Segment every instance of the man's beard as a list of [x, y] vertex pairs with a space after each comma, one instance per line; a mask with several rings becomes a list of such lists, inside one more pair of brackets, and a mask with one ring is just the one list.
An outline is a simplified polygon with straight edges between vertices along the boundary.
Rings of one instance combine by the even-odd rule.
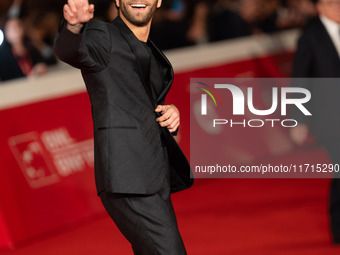
[[132, 24], [136, 26], [141, 27], [147, 25], [151, 20], [155, 11], [157, 10], [157, 0], [153, 5], [145, 7], [149, 10], [146, 14], [140, 13], [140, 15], [135, 15], [131, 12], [129, 11], [130, 5], [129, 3], [122, 3], [124, 2], [120, 1], [120, 10], [122, 14], [126, 19], [128, 21]]

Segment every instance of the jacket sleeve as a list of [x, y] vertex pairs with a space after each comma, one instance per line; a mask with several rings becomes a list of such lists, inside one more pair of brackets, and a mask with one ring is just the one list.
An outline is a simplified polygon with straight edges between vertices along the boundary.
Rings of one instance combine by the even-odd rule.
[[307, 78], [312, 76], [312, 63], [313, 59], [312, 52], [309, 40], [308, 35], [307, 33], [303, 33], [301, 37], [299, 38], [297, 48], [294, 57], [292, 75], [295, 78]]
[[91, 20], [89, 23], [85, 24], [82, 30], [79, 34], [75, 34], [66, 28], [67, 21], [63, 19], [61, 23], [55, 40], [54, 47], [55, 53], [58, 58], [74, 67], [91, 72], [99, 72], [106, 68], [109, 63], [111, 48], [110, 36], [107, 24], [100, 21]]
[[[309, 90], [310, 91], [313, 89], [310, 83], [311, 79], [310, 79], [313, 75], [312, 67], [313, 63], [313, 51], [311, 50], [311, 46], [309, 40], [308, 32], [304, 31], [304, 32], [299, 39], [296, 51], [294, 57], [292, 73], [292, 77], [297, 79], [293, 79], [291, 85], [295, 87], [301, 87]], [[300, 123], [309, 124], [310, 119], [303, 114], [300, 110], [295, 107], [292, 107], [291, 112], [291, 116], [295, 119]], [[311, 105], [311, 101], [304, 105], [310, 110]]]

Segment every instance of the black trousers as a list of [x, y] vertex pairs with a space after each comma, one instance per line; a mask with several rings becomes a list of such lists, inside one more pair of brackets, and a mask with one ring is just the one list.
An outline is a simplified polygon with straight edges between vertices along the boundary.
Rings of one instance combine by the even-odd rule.
[[[333, 179], [331, 183], [330, 189], [329, 206], [330, 222], [331, 232], [334, 244], [340, 244], [340, 173], [334, 173]], [[340, 144], [338, 143], [338, 139], [334, 139], [334, 140], [330, 142], [324, 143], [324, 146], [333, 164], [340, 164]]]
[[340, 179], [336, 178], [332, 180], [330, 192], [330, 212], [331, 228], [333, 240], [333, 243], [338, 244], [340, 244]]
[[185, 255], [187, 254], [181, 237], [178, 228], [176, 217], [170, 197], [170, 193], [169, 172], [165, 179], [161, 189], [158, 193], [151, 195], [112, 194], [104, 191], [100, 195], [103, 205], [121, 232], [131, 244], [135, 255]]

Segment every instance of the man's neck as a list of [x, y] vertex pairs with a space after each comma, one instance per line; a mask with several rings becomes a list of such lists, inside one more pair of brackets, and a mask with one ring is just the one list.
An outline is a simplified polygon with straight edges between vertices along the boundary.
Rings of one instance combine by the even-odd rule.
[[130, 23], [124, 16], [125, 15], [120, 14], [121, 19], [124, 21], [124, 22], [130, 29], [134, 34], [140, 41], [147, 42], [149, 36], [151, 24], [151, 20], [147, 25], [143, 26], [136, 26]]

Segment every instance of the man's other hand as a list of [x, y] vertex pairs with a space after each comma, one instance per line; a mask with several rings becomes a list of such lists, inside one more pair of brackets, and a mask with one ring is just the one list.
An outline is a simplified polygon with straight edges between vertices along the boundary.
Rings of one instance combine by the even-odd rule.
[[155, 111], [161, 113], [162, 116], [156, 119], [157, 122], [163, 127], [167, 127], [170, 132], [171, 133], [175, 132], [178, 128], [180, 124], [180, 116], [179, 111], [176, 106], [172, 105], [158, 105]]

